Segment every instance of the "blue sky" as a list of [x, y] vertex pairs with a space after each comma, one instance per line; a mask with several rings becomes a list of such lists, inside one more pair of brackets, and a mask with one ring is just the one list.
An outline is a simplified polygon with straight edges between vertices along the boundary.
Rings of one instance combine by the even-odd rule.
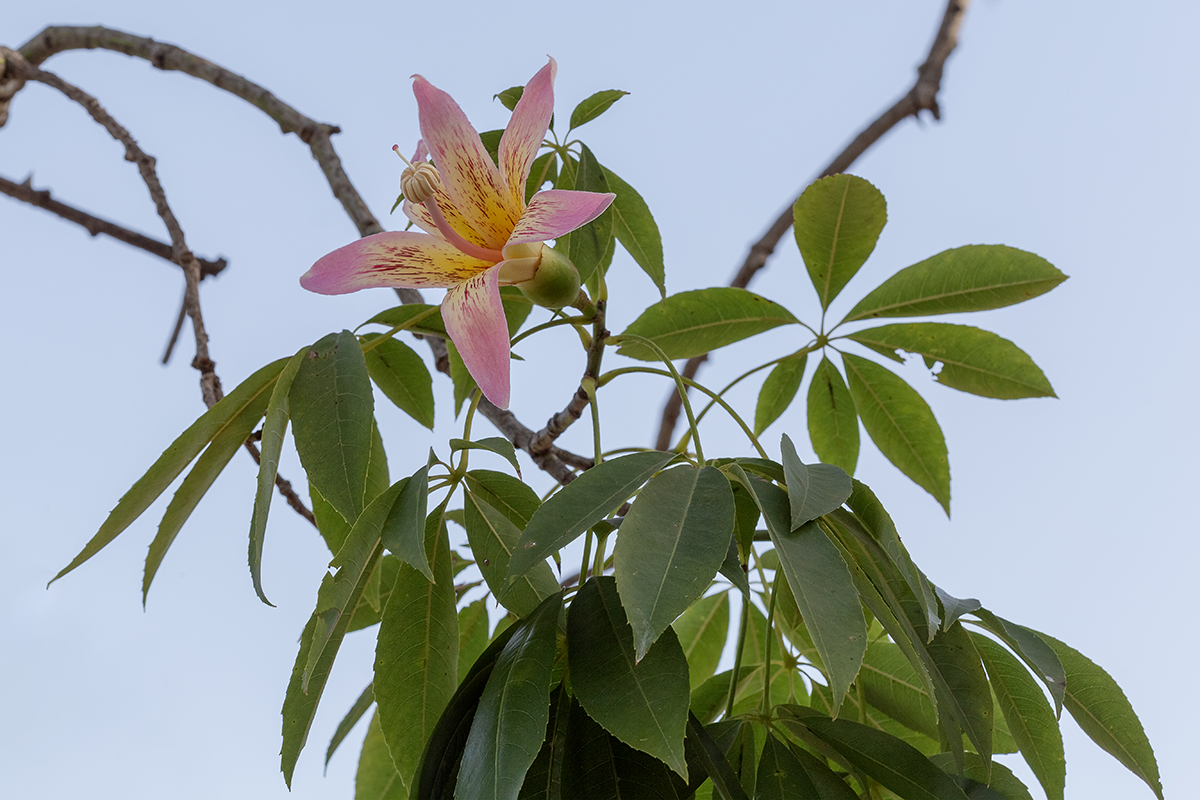
[[[1197, 274], [1193, 252], [1200, 158], [1195, 147], [1199, 12], [1187, 2], [1135, 14], [1124, 3], [973, 3], [943, 83], [941, 123], [906, 121], [852, 168], [886, 194], [890, 219], [873, 256], [833, 309], [837, 314], [893, 271], [951, 246], [997, 242], [1039, 253], [1072, 277], [1056, 291], [1025, 305], [964, 319], [1016, 341], [1043, 367], [1061, 400], [1000, 402], [959, 394], [908, 368], [940, 420], [951, 452], [953, 520], [867, 446], [857, 474], [881, 496], [922, 569], [953, 594], [976, 596], [998, 613], [1061, 638], [1107, 668], [1130, 696], [1156, 749], [1167, 795], [1185, 791], [1200, 707], [1179, 677], [1198, 656], [1186, 614], [1200, 548], [1187, 505], [1196, 488]], [[276, 609], [257, 602], [244, 564], [255, 469], [239, 456], [186, 525], [140, 609], [141, 564], [166, 498], [92, 562], [46, 591], [45, 583], [78, 551], [126, 489], [202, 408], [186, 332], [171, 365], [158, 365], [183, 289], [173, 266], [0, 198], [0, 328], [7, 344], [0, 396], [0, 499], [5, 509], [0, 556], [9, 567], [0, 596], [11, 617], [0, 670], [0, 791], [11, 797], [350, 798], [360, 727], [321, 777], [322, 752], [335, 725], [368, 680], [374, 642], [352, 636], [343, 648], [289, 796], [278, 772], [279, 708], [301, 630], [329, 555], [308, 526], [277, 503], [268, 536], [263, 579]], [[335, 9], [248, 0], [194, 5], [48, 0], [8, 8], [0, 22], [0, 43], [15, 48], [48, 24], [102, 24], [180, 45], [262, 84], [309, 116], [344, 128], [334, 142], [356, 187], [382, 219], [395, 196], [400, 165], [389, 148], [418, 138], [408, 76], [418, 71], [457, 99], [480, 130], [502, 126], [507, 114], [491, 95], [526, 80], [553, 54], [559, 114], [600, 88], [632, 92], [582, 132], [597, 157], [643, 193], [663, 230], [669, 292], [725, 284], [760, 232], [857, 130], [907, 88], [941, 17], [942, 2], [829, 4], [754, 1], [681, 13], [643, 2], [545, 4], [344, 2]], [[44, 65], [95, 94], [152, 155], [194, 251], [231, 260], [229, 270], [201, 290], [213, 355], [227, 390], [259, 366], [331, 331], [354, 326], [392, 301], [383, 291], [327, 299], [301, 291], [296, 279], [318, 257], [355, 236], [306, 149], [253, 108], [198, 81], [108, 52], [72, 52]], [[58, 199], [162, 237], [146, 191], [116, 144], [56, 92], [31, 84], [16, 99], [0, 138], [0, 175], [52, 190]], [[1065, 722], [1068, 798], [1150, 798], [1150, 791]], [[546, 376], [553, 349], [530, 349], [514, 371], [514, 411], [534, 425], [561, 407], [572, 390], [576, 367]], [[456, 434], [449, 386], [439, 383], [436, 432], [383, 415], [393, 476], [413, 472], [429, 446]], [[753, 287], [809, 320], [817, 313], [790, 235]], [[608, 401], [630, 444], [649, 444], [664, 386], [634, 383], [627, 408]], [[656, 294], [628, 259], [613, 265], [627, 289], [610, 307], [610, 328], [620, 331]], [[781, 333], [723, 355], [705, 375], [719, 386], [762, 347], [785, 352]], [[742, 448], [733, 427], [714, 419], [705, 449]], [[801, 403], [772, 427], [807, 447]], [[586, 450], [587, 431], [570, 431], [567, 443]], [[282, 471], [295, 481], [303, 474], [293, 456]]]

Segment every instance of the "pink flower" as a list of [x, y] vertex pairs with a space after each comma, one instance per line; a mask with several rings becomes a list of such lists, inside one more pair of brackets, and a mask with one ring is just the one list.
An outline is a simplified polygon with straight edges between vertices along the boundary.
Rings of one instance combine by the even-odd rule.
[[500, 142], [498, 169], [463, 112], [452, 98], [419, 75], [413, 77], [422, 137], [411, 165], [402, 176], [405, 214], [425, 232], [386, 232], [366, 237], [321, 257], [299, 281], [305, 289], [324, 294], [341, 294], [374, 287], [447, 288], [441, 311], [448, 332], [466, 366], [485, 396], [500, 408], [507, 407], [510, 393], [508, 332], [498, 286], [517, 285], [533, 279], [548, 248], [542, 243], [566, 234], [597, 218], [610, 204], [616, 195], [562, 190], [540, 191], [525, 204], [526, 183], [530, 167], [541, 145], [553, 111], [553, 82], [557, 65], [552, 58], [527, 84]]

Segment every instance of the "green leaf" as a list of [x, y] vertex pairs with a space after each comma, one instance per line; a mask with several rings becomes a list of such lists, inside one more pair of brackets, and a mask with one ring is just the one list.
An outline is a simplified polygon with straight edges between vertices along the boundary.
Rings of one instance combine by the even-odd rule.
[[501, 304], [505, 314], [508, 331], [510, 338], [516, 334], [532, 311], [533, 303], [515, 286], [500, 287]]
[[381, 537], [383, 546], [399, 559], [421, 572], [431, 582], [433, 578], [425, 549], [425, 531], [427, 515], [428, 481], [428, 466], [424, 466], [404, 481], [382, 526]]
[[248, 561], [255, 591], [260, 600], [268, 605], [274, 606], [266, 598], [261, 581], [261, 561], [267, 521], [289, 416], [288, 396], [291, 385], [308, 348], [302, 348], [287, 363], [276, 382], [266, 409], [261, 439], [260, 467], [249, 535]]
[[557, 593], [560, 587], [549, 566], [544, 561], [533, 565], [531, 569], [524, 571], [511, 583], [507, 581], [512, 554], [521, 535], [520, 529], [484, 499], [468, 490], [464, 500], [466, 531], [478, 567], [497, 600], [506, 608], [521, 617], [529, 615], [547, 598]]
[[775, 366], [764, 381], [758, 397], [755, 415], [754, 432], [758, 436], [785, 411], [794, 399], [803, 378], [807, 357], [807, 352], [801, 352], [784, 358]]
[[[805, 754], [802, 762], [800, 752], [794, 751], [772, 733], [768, 733], [758, 768], [755, 795], [755, 800], [793, 800], [797, 798], [814, 798], [820, 800], [855, 800], [857, 796], [846, 783], [838, 779], [834, 773], [814, 758]], [[823, 773], [820, 789], [814, 781], [812, 773]]]
[[146, 557], [142, 588], [144, 605], [152, 581], [166, 553], [184, 524], [218, 476], [248, 438], [265, 412], [270, 396], [266, 391], [259, 394], [216, 435], [179, 486], [166, 509], [155, 537], [151, 543]]
[[935, 497], [949, 516], [950, 490], [950, 477], [947, 451], [943, 434], [929, 406], [918, 393], [902, 379], [882, 366], [863, 358], [844, 353], [843, 358], [854, 402], [866, 430], [883, 455], [902, 472]]
[[1043, 681], [1055, 702], [1056, 717], [1060, 716], [1065, 696], [1066, 680], [1066, 671], [1058, 656], [1042, 636], [1030, 629], [999, 617], [987, 610], [981, 608], [973, 612], [982, 626], [994, 634], [1028, 664], [1034, 675]]
[[509, 581], [573, 540], [581, 533], [599, 522], [620, 506], [648, 479], [676, 458], [676, 454], [656, 451], [647, 451], [605, 461], [586, 471], [539, 507], [523, 532], [509, 566]]
[[491, 452], [501, 456], [513, 465], [518, 475], [520, 475], [520, 468], [513, 445], [509, 440], [502, 437], [490, 437], [476, 441], [470, 441], [455, 438], [448, 441], [452, 452], [463, 450], [482, 450]]
[[661, 296], [665, 299], [665, 266], [660, 232], [646, 202], [636, 190], [608, 168], [602, 167], [610, 191], [616, 194], [611, 209], [615, 235], [617, 239], [638, 265], [651, 279], [658, 288]]
[[409, 796], [399, 773], [394, 766], [392, 758], [382, 734], [377, 712], [372, 717], [360, 756], [355, 782], [355, 800], [406, 800]]
[[[782, 325], [799, 322], [791, 313], [779, 305], [744, 289], [732, 287], [714, 287], [672, 295], [645, 310], [622, 334], [646, 337], [656, 344], [672, 359], [689, 358], [701, 355]], [[630, 341], [621, 344], [618, 352], [622, 355], [645, 361], [658, 361], [659, 357], [652, 349], [638, 342]]]
[[838, 508], [850, 497], [852, 490], [851, 478], [841, 468], [826, 464], [805, 465], [800, 459], [790, 438], [783, 433], [781, 445], [782, 462], [787, 482], [791, 519], [791, 530], [796, 530], [806, 523]]
[[787, 705], [783, 710], [817, 737], [830, 746], [846, 761], [906, 800], [965, 800], [966, 796], [953, 779], [910, 745], [882, 731], [844, 719], [832, 720], [807, 708]]
[[557, 154], [552, 151], [548, 151], [535, 159], [532, 164], [526, 185], [526, 203], [528, 204], [534, 194], [541, 190], [545, 182], [555, 183], [558, 177], [557, 166]]
[[604, 90], [595, 93], [578, 104], [571, 114], [569, 130], [573, 130], [596, 118], [605, 112], [618, 100], [629, 93], [621, 90]]
[[814, 451], [823, 463], [834, 464], [852, 475], [855, 470], [860, 447], [858, 417], [853, 397], [839, 373], [829, 359], [823, 356], [810, 384], [807, 401], [808, 414], [807, 419], [810, 438]]
[[[386, 338], [364, 353], [369, 376], [385, 395], [399, 408], [423, 426], [432, 429], [434, 422], [434, 402], [431, 376], [421, 357], [406, 345], [392, 338]], [[370, 342], [380, 337], [375, 334], [363, 335], [363, 342]]]
[[[726, 751], [705, 728], [695, 716], [689, 713], [686, 743], [693, 743], [697, 751], [698, 759], [713, 784], [717, 796], [731, 800], [748, 800], [748, 795], [742, 785], [739, 774], [730, 763], [726, 755]], [[740, 737], [744, 742], [748, 737], [752, 742], [753, 736], [751, 728], [747, 725], [731, 738], [735, 743]], [[693, 774], [691, 783], [695, 784], [698, 776]]]
[[287, 364], [288, 359], [280, 359], [258, 370], [186, 429], [163, 453], [149, 469], [118, 502], [98, 531], [74, 559], [48, 583], [53, 583], [88, 560], [114, 539], [145, 511], [208, 444], [233, 424], [245, 424], [241, 416], [247, 407], [266, 403], [277, 378]]
[[507, 88], [494, 96], [493, 99], [499, 99], [501, 102], [510, 112], [514, 110], [518, 102], [523, 95], [524, 85]]
[[728, 552], [734, 525], [734, 501], [728, 479], [715, 467], [696, 468], [686, 464], [663, 472], [650, 479], [625, 517], [614, 550], [614, 570], [618, 591], [632, 627], [637, 661], [642, 659], [661, 633], [706, 591]]
[[562, 607], [562, 593], [557, 593], [538, 606], [531, 615], [515, 624], [516, 629], [498, 658], [479, 702], [463, 753], [458, 786], [470, 791], [456, 791], [457, 796], [516, 800], [526, 773], [540, 750], [549, 718], [550, 679], [557, 648], [558, 617]]
[[1054, 712], [1035, 679], [1009, 651], [991, 639], [978, 634], [972, 634], [972, 640], [983, 661], [990, 682], [1008, 727], [1028, 765], [1041, 784], [1049, 800], [1063, 800], [1066, 770], [1061, 733]]
[[[321, 496], [319, 490], [309, 482], [309, 493], [312, 500], [314, 517], [317, 523], [318, 530], [333, 556], [340, 550], [350, 532], [352, 525], [348, 522]], [[367, 490], [366, 499], [370, 502], [390, 487], [389, 473], [383, 443], [377, 425], [373, 424], [371, 454], [367, 475]]]
[[695, 689], [714, 674], [726, 645], [729, 623], [730, 608], [728, 592], [722, 592], [701, 599], [693, 604], [672, 624], [688, 662], [690, 688]]
[[560, 800], [564, 756], [568, 732], [570, 714], [573, 702], [561, 683], [551, 691], [549, 720], [544, 741], [527, 773], [519, 795], [520, 800]]
[[1160, 800], [1163, 796], [1157, 763], [1150, 743], [1138, 718], [1124, 692], [1108, 673], [1085, 656], [1059, 640], [1044, 633], [1034, 632], [1054, 650], [1066, 671], [1065, 706], [1079, 726], [1093, 741], [1146, 783]]
[[468, 472], [465, 477], [467, 488], [473, 493], [478, 495], [520, 529], [524, 529], [542, 502], [536, 492], [521, 480], [505, 473], [491, 470], [476, 469]]
[[458, 681], [461, 683], [474, 663], [486, 649], [489, 643], [489, 617], [486, 600], [482, 598], [458, 610], [459, 649], [458, 670]]
[[867, 181], [857, 176], [838, 174], [818, 180], [807, 188], [796, 202], [793, 209], [795, 238], [822, 307], [826, 309], [872, 253], [887, 218], [886, 202], [879, 190]]
[[901, 270], [863, 298], [847, 315], [844, 322], [877, 317], [906, 317], [986, 310], [1016, 304], [1050, 291], [1067, 277], [1043, 258], [1031, 253], [1000, 245], [972, 245], [949, 250]]
[[[282, 711], [282, 729], [281, 768], [289, 788], [296, 763], [303, 748], [336, 655], [351, 619], [351, 614], [342, 614], [330, 633], [319, 661], [311, 670], [304, 669], [309, 661], [309, 653], [320, 618], [314, 611], [300, 637], [301, 643], [285, 695]], [[350, 605], [354, 606], [365, 588], [369, 575], [369, 570], [354, 588]], [[301, 687], [307, 673], [307, 691]]]
[[414, 303], [393, 307], [380, 312], [365, 322], [360, 327], [372, 324], [377, 324], [392, 328], [398, 328], [418, 333], [438, 335], [443, 338], [448, 337], [440, 311], [440, 306], [420, 303]]
[[[337, 727], [326, 752], [325, 761], [326, 767], [343, 740], [367, 711], [374, 705], [373, 684], [368, 684]], [[371, 721], [374, 722], [374, 714]]]
[[869, 645], [858, 680], [866, 700], [869, 704], [910, 729], [935, 740], [939, 737], [936, 712], [932, 699], [925, 689], [920, 676], [896, 643], [881, 641], [874, 641]]
[[479, 137], [486, 150], [491, 157], [494, 163], [498, 163], [498, 148], [505, 131], [501, 129], [485, 131], [479, 133]]
[[865, 329], [847, 336], [854, 341], [886, 354], [901, 350], [920, 354], [943, 365], [935, 377], [941, 384], [966, 392], [986, 397], [1001, 399], [1056, 396], [1045, 375], [1026, 353], [1011, 342], [993, 333], [970, 326], [941, 323], [925, 322], [921, 323], [901, 323]]
[[[978, 754], [967, 752], [965, 756], [964, 772], [966, 785], [964, 790], [970, 800], [1033, 800], [1028, 788], [1006, 767], [998, 762], [986, 763]], [[931, 761], [953, 777], [959, 775], [959, 765], [955, 762], [953, 754], [940, 753], [930, 756]], [[990, 781], [988, 775], [990, 769]]]
[[941, 627], [947, 629], [965, 614], [974, 613], [981, 609], [981, 605], [979, 601], [973, 598], [957, 598], [944, 591], [939, 587], [935, 587], [936, 595], [941, 603], [943, 611], [943, 621]]
[[672, 630], [664, 632], [641, 660], [635, 659], [633, 638], [612, 577], [590, 578], [580, 590], [570, 608], [567, 625], [568, 657], [572, 686], [579, 701], [590, 717], [627, 745], [662, 760], [675, 772], [686, 779], [687, 771], [684, 756], [684, 741], [689, 699], [687, 662]]
[[353, 522], [366, 506], [367, 471], [371, 456], [373, 417], [373, 397], [362, 348], [352, 333], [345, 331], [322, 338], [309, 350], [296, 376], [289, 397], [294, 439], [305, 471], [322, 496], [349, 522]]
[[450, 373], [454, 391], [455, 414], [456, 418], [460, 412], [464, 402], [477, 387], [476, 382], [467, 369], [457, 349], [451, 340], [446, 339]]
[[[596, 219], [568, 234], [557, 238], [555, 248], [573, 262], [578, 270], [582, 281], [586, 282], [606, 263], [606, 256], [613, 247], [614, 237], [613, 212], [607, 210]], [[611, 192], [605, 174], [594, 155], [586, 145], [581, 144], [581, 152], [578, 161], [569, 155], [564, 157], [556, 188], [561, 189], [602, 193]]]
[[815, 522], [810, 521], [792, 532], [787, 494], [775, 485], [752, 478], [749, 485], [758, 502], [793, 596], [824, 666], [833, 693], [835, 713], [858, 673], [867, 647], [867, 629], [858, 594], [846, 564], [837, 548]]
[[992, 754], [994, 707], [992, 695], [984, 668], [968, 634], [961, 624], [956, 622], [946, 630], [939, 631], [927, 648], [929, 653], [949, 688], [949, 692], [938, 698], [939, 708], [948, 708], [984, 760], [990, 762]]
[[435, 581], [431, 582], [417, 570], [402, 563], [384, 611], [376, 646], [374, 684], [382, 729], [397, 768], [409, 787], [426, 743], [455, 689], [457, 677], [458, 641], [456, 606], [450, 554], [445, 529], [443, 504], [429, 516], [426, 526], [426, 547]]

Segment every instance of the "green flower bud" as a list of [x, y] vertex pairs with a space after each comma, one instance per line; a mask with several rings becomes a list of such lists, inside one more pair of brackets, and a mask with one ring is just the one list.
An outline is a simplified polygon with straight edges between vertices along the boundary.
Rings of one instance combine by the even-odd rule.
[[555, 309], [570, 305], [577, 299], [581, 283], [578, 270], [570, 259], [550, 247], [541, 244], [540, 261], [532, 278], [516, 284], [525, 296], [537, 305]]

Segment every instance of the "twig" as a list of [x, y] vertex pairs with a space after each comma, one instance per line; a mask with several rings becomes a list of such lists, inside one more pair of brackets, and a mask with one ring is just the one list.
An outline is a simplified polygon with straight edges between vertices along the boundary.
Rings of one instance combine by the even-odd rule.
[[[68, 205], [52, 199], [50, 190], [33, 190], [30, 178], [19, 184], [0, 176], [0, 192], [14, 198], [51, 212], [62, 218], [80, 225], [93, 237], [103, 234], [167, 260], [172, 261], [172, 250], [171, 245], [136, 232], [112, 222], [92, 215]], [[201, 271], [201, 279], [219, 274], [226, 268], [228, 262], [223, 258], [215, 261], [197, 258]]]
[[[551, 417], [546, 426], [536, 434], [529, 448], [530, 455], [548, 451], [555, 440], [580, 418], [591, 400], [582, 383], [567, 406], [560, 412]], [[592, 340], [587, 352], [587, 363], [583, 378], [595, 381], [598, 377], [606, 339], [610, 336], [605, 326], [605, 315], [606, 301], [598, 300], [595, 305]]]
[[[921, 111], [929, 111], [936, 121], [941, 119], [937, 97], [946, 60], [957, 44], [962, 19], [970, 0], [949, 0], [940, 26], [925, 62], [918, 68], [916, 81], [909, 91], [860, 132], [818, 175], [816, 179], [843, 172], [868, 149], [894, 127], [908, 117], [918, 118]], [[781, 239], [792, 226], [794, 199], [784, 210], [760, 239], [751, 246], [741, 266], [729, 286], [745, 288], [757, 272], [764, 267]], [[681, 408], [681, 398], [677, 392], [671, 391], [663, 411], [655, 449], [669, 450]], [[707, 359], [707, 354], [688, 359], [682, 371], [684, 377], [694, 379], [701, 366]]]

